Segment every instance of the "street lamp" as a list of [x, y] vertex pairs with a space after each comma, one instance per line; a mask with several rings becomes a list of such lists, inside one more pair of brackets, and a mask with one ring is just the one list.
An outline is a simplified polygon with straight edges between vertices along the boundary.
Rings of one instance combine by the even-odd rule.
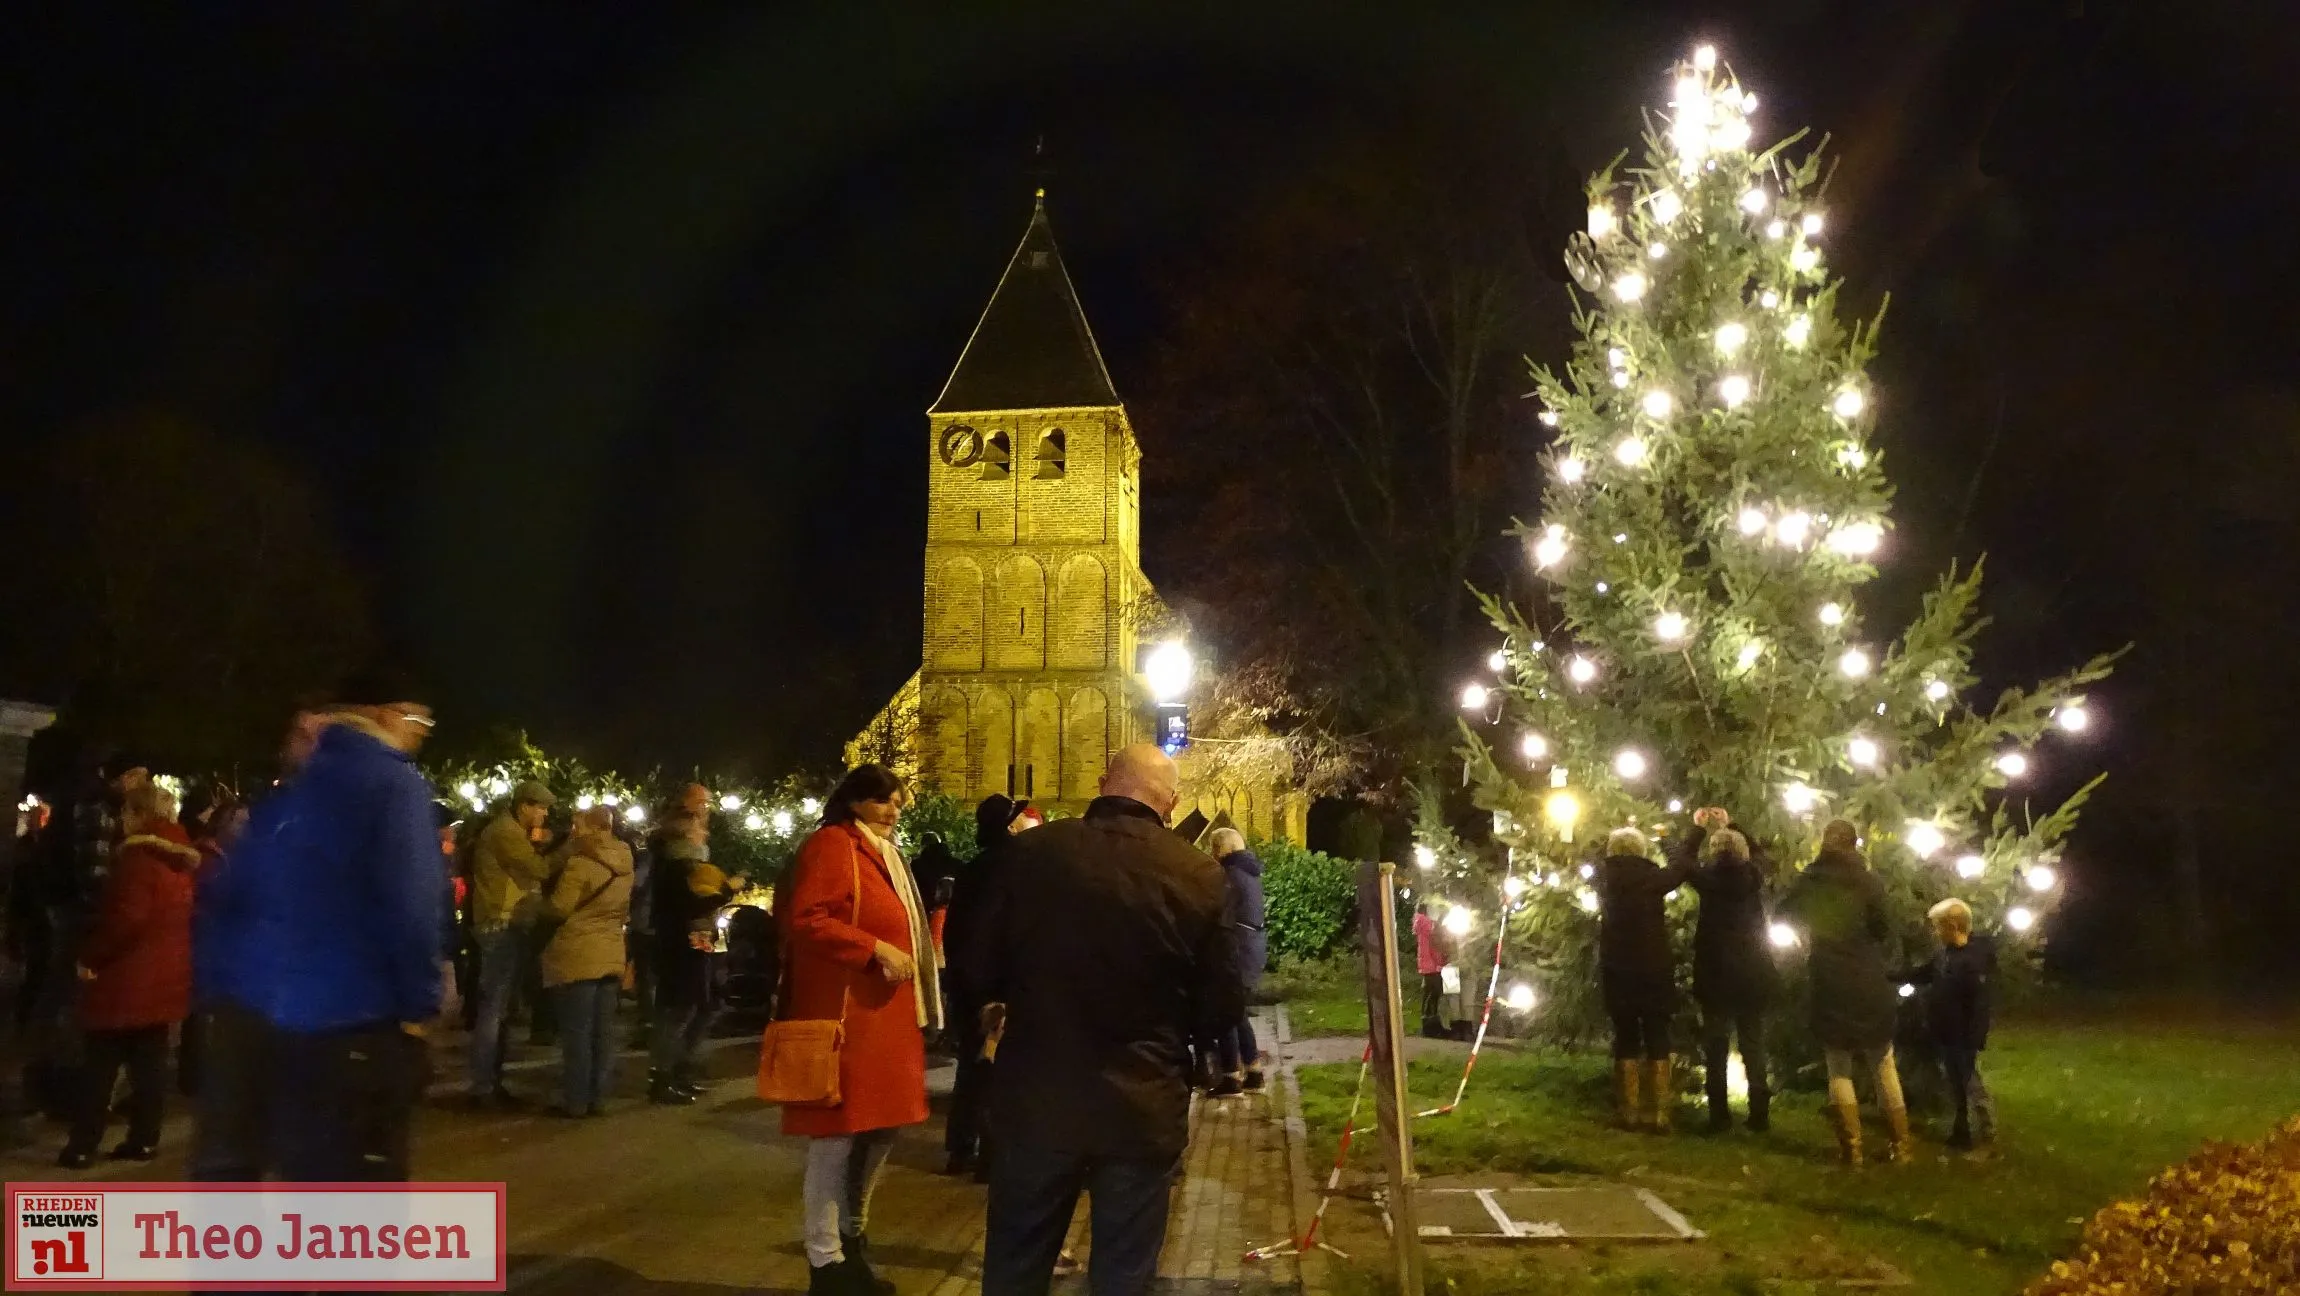
[[1143, 663], [1144, 676], [1157, 709], [1157, 742], [1170, 757], [1189, 744], [1188, 707], [1184, 700], [1194, 680], [1195, 668], [1194, 656], [1186, 644], [1178, 640], [1170, 640], [1159, 644], [1149, 652]]

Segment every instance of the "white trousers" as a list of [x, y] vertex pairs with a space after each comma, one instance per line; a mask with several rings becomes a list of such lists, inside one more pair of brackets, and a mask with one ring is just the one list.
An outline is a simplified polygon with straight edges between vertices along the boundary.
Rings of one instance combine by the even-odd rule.
[[844, 1261], [844, 1239], [859, 1236], [866, 1228], [871, 1195], [894, 1141], [895, 1130], [887, 1129], [842, 1136], [809, 1139], [803, 1182], [804, 1240], [810, 1265], [819, 1268]]

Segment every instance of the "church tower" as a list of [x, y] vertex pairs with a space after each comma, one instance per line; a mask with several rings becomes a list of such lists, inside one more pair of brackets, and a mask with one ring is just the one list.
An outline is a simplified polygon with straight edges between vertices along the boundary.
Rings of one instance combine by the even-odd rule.
[[996, 792], [1075, 812], [1092, 798], [1111, 750], [1142, 735], [1135, 678], [1136, 631], [1128, 612], [1148, 586], [1140, 569], [1140, 452], [1056, 246], [1041, 193], [1024, 234], [927, 420], [929, 477], [922, 667], [918, 682], [917, 757], [921, 784], [969, 800]]

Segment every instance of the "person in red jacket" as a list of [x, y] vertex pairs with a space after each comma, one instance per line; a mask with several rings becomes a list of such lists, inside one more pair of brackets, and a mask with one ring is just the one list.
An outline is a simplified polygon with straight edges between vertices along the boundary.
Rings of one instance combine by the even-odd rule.
[[175, 799], [163, 789], [148, 784], [129, 793], [123, 818], [125, 835], [115, 856], [92, 928], [79, 953], [80, 1017], [86, 1040], [79, 1112], [58, 1164], [76, 1170], [91, 1166], [109, 1117], [113, 1087], [124, 1064], [130, 1077], [130, 1127], [125, 1140], [109, 1153], [114, 1159], [153, 1160], [164, 1114], [169, 1029], [188, 1016], [192, 977], [190, 936], [195, 872], [201, 857], [175, 819]]
[[843, 1020], [839, 1105], [783, 1109], [783, 1134], [809, 1139], [804, 1182], [804, 1238], [810, 1269], [810, 1293], [858, 1296], [893, 1292], [870, 1268], [864, 1235], [872, 1189], [899, 1128], [927, 1121], [923, 1032], [942, 1026], [938, 958], [921, 894], [893, 838], [907, 795], [901, 782], [885, 768], [866, 764], [850, 772], [826, 802], [823, 826], [804, 843], [776, 900], [788, 978], [787, 1000], [779, 1015], [792, 1020]]

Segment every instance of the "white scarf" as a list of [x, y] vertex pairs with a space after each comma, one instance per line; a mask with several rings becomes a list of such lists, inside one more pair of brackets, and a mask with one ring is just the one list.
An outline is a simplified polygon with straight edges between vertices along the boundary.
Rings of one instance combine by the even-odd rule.
[[911, 932], [915, 973], [911, 983], [919, 1026], [940, 1029], [942, 1025], [942, 1007], [939, 989], [939, 956], [934, 944], [931, 928], [913, 876], [895, 843], [858, 818], [856, 825], [877, 848], [884, 859], [894, 889], [904, 908]]

